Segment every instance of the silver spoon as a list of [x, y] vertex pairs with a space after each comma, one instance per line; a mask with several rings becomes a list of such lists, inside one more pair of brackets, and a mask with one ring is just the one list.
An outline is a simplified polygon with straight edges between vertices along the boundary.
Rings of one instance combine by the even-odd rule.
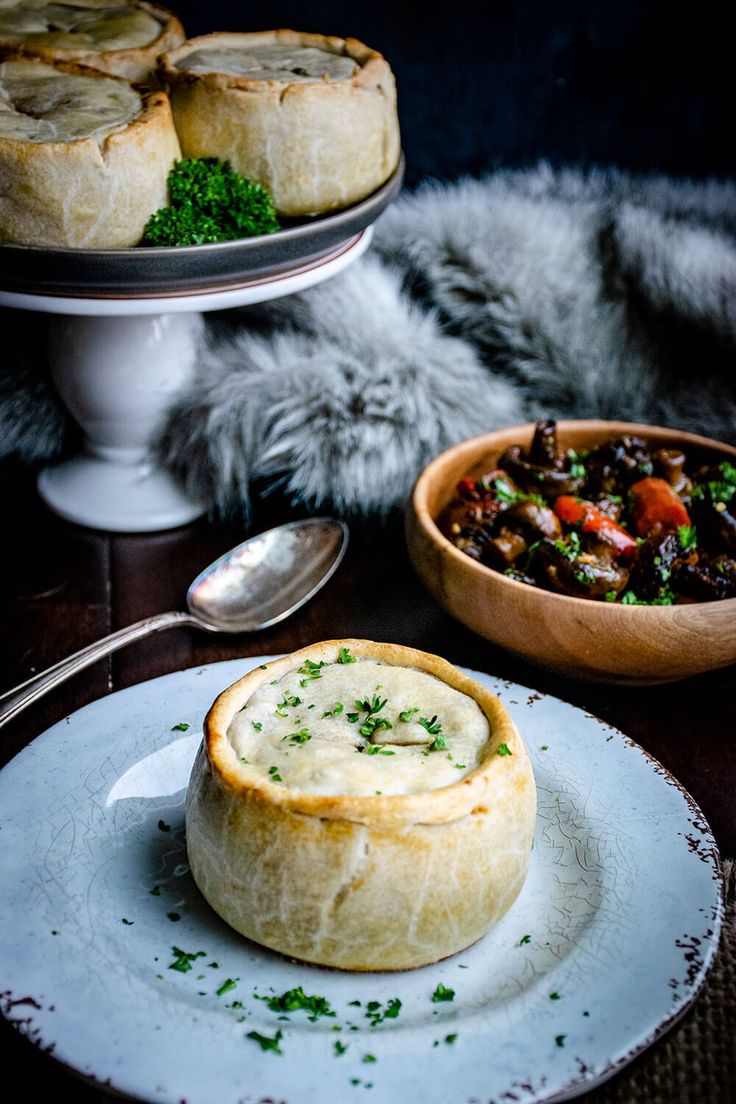
[[270, 626], [284, 619], [303, 605], [330, 579], [343, 558], [348, 543], [348, 528], [342, 522], [329, 518], [315, 518], [285, 524], [250, 538], [212, 563], [190, 585], [186, 599], [189, 612], [173, 611], [148, 617], [99, 640], [0, 696], [0, 727], [26, 707], [70, 677], [105, 656], [152, 633], [176, 626], [191, 626], [214, 632], [253, 632]]

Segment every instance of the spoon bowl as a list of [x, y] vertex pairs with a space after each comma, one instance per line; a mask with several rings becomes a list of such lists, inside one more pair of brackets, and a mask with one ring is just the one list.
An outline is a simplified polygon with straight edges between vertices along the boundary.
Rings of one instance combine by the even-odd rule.
[[191, 584], [187, 593], [187, 605], [191, 614], [209, 630], [233, 633], [255, 631], [268, 627], [284, 619], [307, 602], [329, 579], [340, 564], [347, 546], [348, 530], [343, 523], [331, 518], [314, 518], [288, 523], [256, 535], [225, 554], [204, 570]]
[[0, 696], [0, 727], [28, 705], [82, 669], [134, 641], [168, 628], [185, 625], [213, 632], [241, 633], [258, 631], [285, 619], [311, 599], [332, 576], [342, 560], [348, 543], [348, 530], [345, 524], [333, 518], [323, 517], [290, 522], [253, 536], [212, 563], [192, 582], [187, 593], [188, 612], [172, 611], [148, 617], [97, 641]]

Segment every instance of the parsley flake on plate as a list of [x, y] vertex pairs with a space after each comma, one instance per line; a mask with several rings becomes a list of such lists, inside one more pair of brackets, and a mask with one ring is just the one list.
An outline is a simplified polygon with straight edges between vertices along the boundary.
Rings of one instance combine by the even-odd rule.
[[307, 995], [301, 986], [285, 992], [279, 996], [268, 997], [255, 994], [256, 998], [263, 1001], [271, 1011], [283, 1013], [297, 1011], [307, 1011], [309, 1022], [316, 1022], [321, 1016], [333, 1017], [337, 1014], [332, 1010], [329, 1002], [325, 997], [317, 995]]
[[275, 1037], [268, 1037], [256, 1031], [249, 1032], [246, 1037], [255, 1040], [263, 1052], [271, 1052], [280, 1055], [284, 1055], [280, 1047], [280, 1042], [282, 1038], [282, 1032], [279, 1028], [276, 1033]]
[[200, 951], [191, 953], [185, 951], [173, 945], [172, 950], [176, 960], [167, 967], [182, 973], [187, 973], [192, 969], [192, 965], [195, 960], [206, 955], [206, 951]]

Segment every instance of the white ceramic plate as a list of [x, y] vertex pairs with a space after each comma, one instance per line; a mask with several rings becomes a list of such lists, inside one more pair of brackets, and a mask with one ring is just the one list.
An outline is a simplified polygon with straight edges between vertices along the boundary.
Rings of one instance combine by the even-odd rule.
[[[0, 774], [0, 962], [4, 1014], [42, 1048], [85, 1076], [147, 1101], [228, 1104], [277, 1100], [297, 1104], [328, 1104], [359, 1099], [439, 1104], [566, 1099], [609, 1077], [682, 1015], [698, 991], [717, 946], [721, 917], [721, 884], [715, 842], [697, 807], [665, 770], [623, 735], [566, 703], [481, 675], [475, 676], [502, 696], [527, 740], [539, 788], [539, 818], [529, 877], [519, 899], [496, 929], [471, 949], [431, 967], [391, 975], [353, 975], [297, 964], [249, 943], [226, 927], [200, 897], [187, 870], [183, 823], [184, 792], [205, 713], [216, 693], [263, 659], [256, 657], [168, 675], [96, 701], [42, 735]], [[297, 987], [327, 998], [337, 1015], [310, 1022], [302, 1011], [282, 1020], [254, 995], [278, 995]], [[370, 1026], [366, 1005], [401, 999], [399, 1017]], [[195, 957], [188, 973], [171, 968], [176, 947]], [[276, 1039], [282, 1054], [262, 1050], [249, 1032]], [[432, 1002], [439, 983], [454, 991], [453, 1001]]]

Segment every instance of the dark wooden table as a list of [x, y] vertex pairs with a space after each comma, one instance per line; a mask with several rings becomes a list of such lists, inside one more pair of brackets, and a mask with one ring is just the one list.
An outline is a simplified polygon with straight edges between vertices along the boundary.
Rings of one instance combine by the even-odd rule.
[[[733, 668], [669, 686], [634, 689], [574, 683], [540, 671], [482, 641], [440, 611], [417, 583], [406, 556], [400, 519], [384, 525], [354, 525], [347, 557], [333, 580], [308, 606], [280, 625], [253, 636], [219, 637], [179, 628], [137, 644], [92, 667], [31, 708], [4, 729], [0, 743], [3, 764], [44, 729], [85, 704], [118, 689], [175, 670], [239, 656], [285, 652], [321, 639], [352, 636], [397, 642], [439, 653], [453, 661], [526, 684], [584, 707], [629, 734], [671, 770], [697, 800], [713, 829], [723, 856], [736, 856], [736, 698]], [[0, 567], [5, 584], [2, 600], [2, 683], [8, 688], [104, 634], [150, 614], [183, 607], [188, 582], [209, 562], [252, 532], [294, 516], [282, 502], [259, 506], [250, 526], [201, 523], [167, 533], [136, 536], [112, 536], [69, 525], [50, 514], [38, 500], [29, 476], [8, 475], [0, 482], [5, 498], [5, 532], [0, 548]], [[18, 1081], [29, 1098], [67, 1093], [79, 1104], [98, 1104], [111, 1098], [99, 1087], [82, 1083], [54, 1062], [41, 1057], [29, 1042], [3, 1022], [0, 1031], [5, 1085]], [[600, 1092], [593, 1092], [580, 1100], [598, 1100]]]

